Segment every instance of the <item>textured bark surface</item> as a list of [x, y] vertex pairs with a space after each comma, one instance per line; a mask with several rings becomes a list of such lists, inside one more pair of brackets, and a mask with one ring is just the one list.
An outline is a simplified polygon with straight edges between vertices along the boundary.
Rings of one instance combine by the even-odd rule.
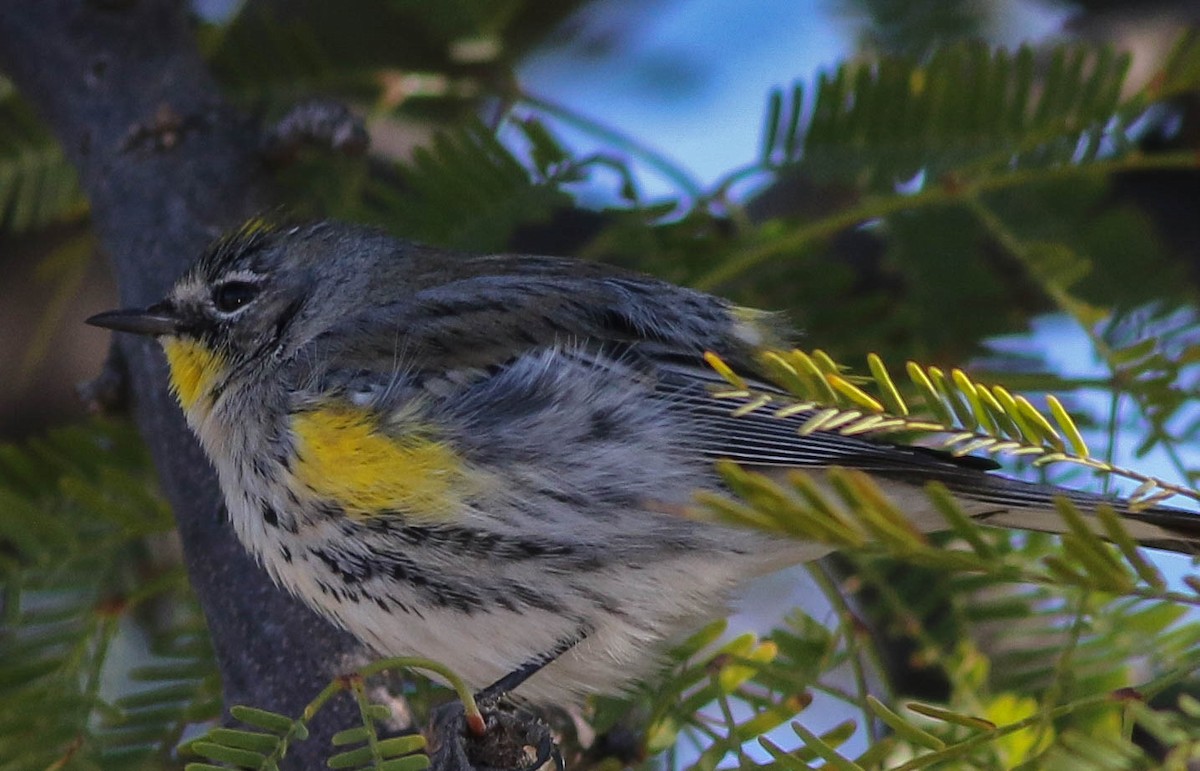
[[[224, 102], [197, 51], [184, 3], [167, 0], [0, 0], [0, 66], [50, 125], [76, 168], [91, 202], [93, 226], [114, 267], [124, 306], [143, 306], [155, 301], [215, 234], [272, 205], [267, 174], [257, 155], [258, 129]], [[164, 492], [175, 510], [191, 579], [205, 611], [220, 661], [227, 704], [247, 704], [295, 715], [333, 675], [343, 670], [356, 643], [277, 588], [239, 545], [227, 523], [212, 470], [191, 435], [165, 385], [165, 366], [156, 344], [127, 335], [116, 336], [127, 367], [136, 420], [154, 455]], [[313, 739], [294, 747], [287, 760], [290, 768], [322, 767], [331, 732], [358, 718], [349, 699], [341, 699], [316, 721]]]

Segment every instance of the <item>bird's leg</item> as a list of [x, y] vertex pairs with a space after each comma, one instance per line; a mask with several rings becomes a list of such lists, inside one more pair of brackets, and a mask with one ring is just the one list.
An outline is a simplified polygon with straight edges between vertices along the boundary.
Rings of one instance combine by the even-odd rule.
[[551, 650], [533, 657], [521, 664], [515, 669], [476, 693], [477, 702], [494, 703], [507, 694], [511, 692], [587, 637], [586, 630], [580, 629], [574, 635], [560, 639]]
[[[465, 756], [474, 768], [515, 768], [531, 771], [552, 760], [559, 771], [564, 768], [564, 762], [551, 730], [540, 717], [511, 703], [502, 704], [504, 697], [586, 637], [586, 632], [581, 629], [573, 635], [559, 641], [550, 651], [533, 657], [496, 681], [475, 694], [475, 699], [485, 714], [483, 730], [470, 730], [462, 734]], [[527, 757], [524, 750], [528, 747], [534, 748], [534, 758]]]

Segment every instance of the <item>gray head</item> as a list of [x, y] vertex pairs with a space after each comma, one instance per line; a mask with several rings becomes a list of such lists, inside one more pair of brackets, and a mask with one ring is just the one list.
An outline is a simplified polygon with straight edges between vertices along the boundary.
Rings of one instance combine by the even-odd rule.
[[402, 347], [412, 366], [433, 370], [491, 366], [530, 348], [556, 346], [569, 339], [621, 346], [632, 343], [698, 356], [705, 350], [718, 350], [741, 366], [754, 368], [753, 350], [762, 345], [783, 345], [788, 335], [773, 315], [736, 308], [724, 300], [598, 263], [519, 255], [463, 255], [395, 239], [380, 231], [330, 221], [297, 227], [269, 225], [255, 219], [209, 249], [159, 303], [143, 310], [107, 312], [89, 319], [89, 323], [126, 332], [195, 339], [237, 371], [250, 372], [296, 359], [296, 354], [321, 339], [348, 365], [393, 365]]
[[150, 336], [172, 336], [199, 340], [234, 367], [249, 361], [265, 363], [281, 360], [359, 307], [382, 260], [398, 267], [406, 244], [372, 229], [330, 222], [298, 226], [279, 226], [255, 219], [213, 244], [172, 287], [163, 300], [145, 309], [109, 311], [87, 319], [93, 325]]

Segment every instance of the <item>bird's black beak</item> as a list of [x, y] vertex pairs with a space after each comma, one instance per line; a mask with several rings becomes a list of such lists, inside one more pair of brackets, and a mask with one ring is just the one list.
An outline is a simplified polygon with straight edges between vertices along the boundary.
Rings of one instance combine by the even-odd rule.
[[159, 302], [143, 310], [127, 309], [103, 312], [86, 319], [87, 324], [112, 330], [156, 337], [176, 334], [180, 329], [180, 321], [173, 307], [165, 302]]

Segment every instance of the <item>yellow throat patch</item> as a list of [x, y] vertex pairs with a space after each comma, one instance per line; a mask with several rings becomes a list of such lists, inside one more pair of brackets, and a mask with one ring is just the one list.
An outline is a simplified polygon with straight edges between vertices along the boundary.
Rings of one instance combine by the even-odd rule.
[[419, 520], [443, 522], [454, 515], [467, 472], [462, 461], [446, 444], [431, 439], [423, 427], [415, 423], [405, 435], [389, 436], [380, 432], [373, 414], [366, 410], [339, 405], [298, 413], [292, 416], [292, 430], [296, 441], [295, 480], [318, 496], [335, 504], [352, 516], [367, 517], [387, 512], [397, 512]]
[[[171, 337], [161, 339], [170, 370], [170, 385], [184, 411], [189, 413], [197, 406], [211, 408], [209, 397], [216, 382], [224, 375], [226, 367], [223, 357], [194, 340]], [[208, 402], [201, 405], [201, 398]]]

